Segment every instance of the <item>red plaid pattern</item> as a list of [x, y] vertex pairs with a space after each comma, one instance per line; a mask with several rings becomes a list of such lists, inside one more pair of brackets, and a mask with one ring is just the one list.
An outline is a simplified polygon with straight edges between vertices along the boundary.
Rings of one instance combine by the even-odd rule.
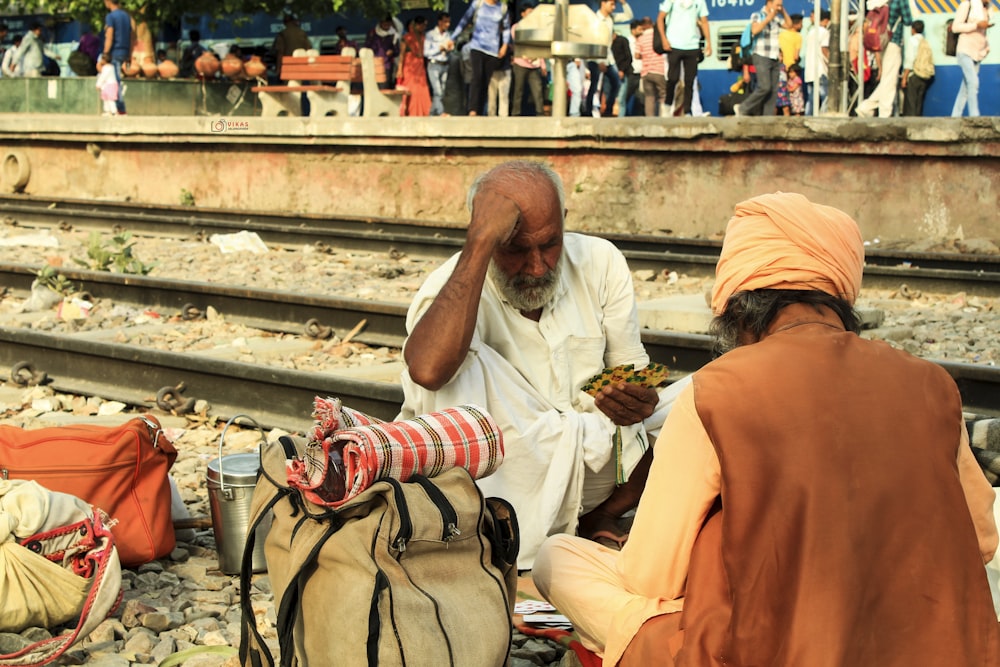
[[[308, 499], [317, 504], [336, 507], [356, 496], [380, 479], [391, 478], [404, 482], [416, 474], [433, 477], [452, 467], [464, 467], [476, 479], [491, 475], [503, 461], [502, 434], [492, 418], [481, 408], [470, 405], [455, 407], [397, 422], [382, 422], [341, 406], [339, 400], [316, 398], [317, 427], [307, 448], [304, 461], [290, 462], [288, 470], [289, 484], [303, 491]], [[317, 494], [329, 473], [330, 450], [342, 447], [346, 492], [343, 499], [329, 500]], [[341, 423], [347, 428], [337, 428]]]

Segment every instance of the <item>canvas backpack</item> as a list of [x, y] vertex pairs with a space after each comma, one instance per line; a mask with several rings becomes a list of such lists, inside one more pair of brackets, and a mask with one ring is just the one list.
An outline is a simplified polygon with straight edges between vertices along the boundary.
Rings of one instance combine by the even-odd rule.
[[[957, 52], [958, 34], [954, 32], [953, 27], [954, 19], [949, 19], [946, 23], [945, 55], [950, 56], [956, 56]], [[971, 13], [971, 4], [967, 4], [967, 11], [964, 21], [968, 21], [969, 14]]]
[[866, 15], [865, 27], [863, 33], [863, 43], [865, 50], [880, 52], [884, 50], [890, 40], [891, 36], [888, 27], [889, 9], [887, 4], [871, 10]]
[[935, 69], [933, 61], [933, 53], [930, 45], [927, 39], [921, 39], [919, 43], [913, 64], [912, 70], [915, 75], [924, 79], [930, 79], [934, 77], [935, 73]]
[[274, 660], [256, 624], [250, 593], [255, 528], [270, 516], [265, 552], [277, 621], [276, 628], [282, 666], [325, 667], [370, 665], [419, 667], [504, 665], [508, 659], [512, 635], [511, 618], [516, 591], [518, 534], [513, 508], [501, 499], [484, 499], [468, 471], [456, 466], [432, 478], [417, 476], [403, 484], [391, 478], [377, 482], [336, 509], [317, 505], [286, 483], [286, 461], [304, 456], [304, 444], [286, 436], [261, 448], [261, 474], [252, 498], [250, 528], [242, 563], [240, 662], [246, 666], [274, 666]]
[[752, 58], [756, 37], [752, 32], [751, 26], [754, 20], [755, 13], [751, 18], [740, 37], [739, 41], [733, 44], [728, 60], [728, 69], [732, 71], [741, 72], [744, 66], [752, 66]]

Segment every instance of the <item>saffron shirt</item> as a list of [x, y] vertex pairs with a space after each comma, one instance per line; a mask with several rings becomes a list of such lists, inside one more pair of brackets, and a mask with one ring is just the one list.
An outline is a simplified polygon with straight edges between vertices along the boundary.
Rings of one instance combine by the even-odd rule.
[[[696, 408], [694, 386], [687, 386], [674, 401], [669, 419], [656, 442], [653, 461], [628, 541], [620, 553], [590, 541], [562, 535], [552, 540], [534, 573], [536, 584], [544, 594], [557, 579], [573, 583], [549, 599], [572, 621], [586, 648], [603, 655], [604, 667], [614, 667], [643, 623], [656, 615], [682, 611], [692, 548], [710, 510], [721, 493], [722, 473], [719, 458]], [[996, 496], [971, 452], [964, 424], [956, 424], [957, 468], [985, 563], [994, 555], [998, 544], [997, 527], [992, 508]]]

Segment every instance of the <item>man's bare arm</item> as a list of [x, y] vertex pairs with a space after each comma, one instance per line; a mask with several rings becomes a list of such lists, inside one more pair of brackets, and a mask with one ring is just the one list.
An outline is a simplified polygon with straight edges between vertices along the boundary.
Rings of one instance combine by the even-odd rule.
[[517, 206], [510, 198], [493, 190], [485, 188], [476, 195], [466, 243], [453, 272], [431, 305], [414, 327], [405, 344], [404, 357], [410, 377], [417, 384], [431, 391], [439, 390], [455, 375], [467, 355], [475, 328], [482, 291], [490, 261], [497, 247], [512, 238], [520, 212]]

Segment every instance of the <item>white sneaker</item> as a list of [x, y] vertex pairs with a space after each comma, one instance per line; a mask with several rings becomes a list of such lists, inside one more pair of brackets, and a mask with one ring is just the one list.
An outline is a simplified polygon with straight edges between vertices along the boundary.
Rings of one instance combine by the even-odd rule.
[[741, 116], [740, 109], [741, 105], [739, 104], [734, 104], [733, 107], [734, 116]]

